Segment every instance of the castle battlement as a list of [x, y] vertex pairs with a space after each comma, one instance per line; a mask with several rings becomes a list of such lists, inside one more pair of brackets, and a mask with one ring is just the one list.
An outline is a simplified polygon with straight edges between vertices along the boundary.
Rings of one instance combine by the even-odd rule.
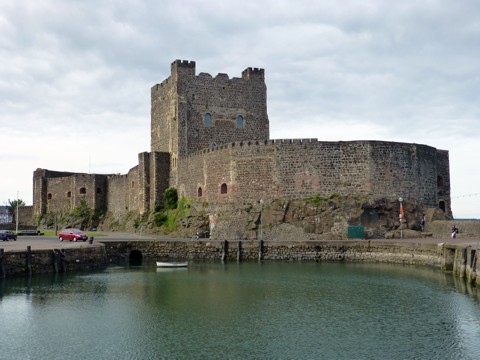
[[243, 71], [242, 74], [242, 78], [245, 79], [249, 79], [252, 77], [260, 77], [263, 81], [264, 79], [264, 69], [260, 68], [255, 68], [249, 67]]
[[196, 68], [196, 62], [194, 61], [185, 60], [181, 60], [177, 59], [172, 63], [172, 67], [174, 65], [178, 67]]

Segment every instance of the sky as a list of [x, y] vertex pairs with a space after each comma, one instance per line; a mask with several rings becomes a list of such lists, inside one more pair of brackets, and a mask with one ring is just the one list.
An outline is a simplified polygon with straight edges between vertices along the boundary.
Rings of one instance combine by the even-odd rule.
[[364, 0], [253, 0], [163, 0], [151, 1], [129, 0], [115, 1], [91, 0], [0, 0], [0, 206], [18, 197], [31, 206], [33, 199], [33, 172], [38, 168], [62, 171], [105, 174], [124, 173], [138, 164], [138, 154], [150, 150], [150, 88], [170, 76], [170, 64], [177, 59], [196, 61], [196, 71], [212, 74], [225, 73], [238, 78], [246, 67], [265, 68], [271, 139], [316, 138], [322, 141], [377, 140], [424, 144], [449, 151], [452, 209], [455, 218], [480, 218], [480, 167], [477, 157], [480, 153], [480, 3], [476, 0], [404, 0], [400, 1]]

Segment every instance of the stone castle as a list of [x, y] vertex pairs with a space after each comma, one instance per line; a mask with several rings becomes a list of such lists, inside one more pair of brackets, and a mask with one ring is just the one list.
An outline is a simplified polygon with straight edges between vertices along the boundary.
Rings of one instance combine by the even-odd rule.
[[378, 141], [350, 141], [330, 142], [313, 139], [270, 139], [267, 109], [267, 92], [264, 69], [248, 68], [238, 77], [231, 78], [222, 72], [214, 77], [206, 73], [196, 74], [196, 62], [176, 60], [171, 65], [171, 74], [167, 79], [151, 88], [151, 151], [138, 154], [138, 164], [123, 175], [113, 174], [108, 175], [62, 172], [38, 168], [34, 173], [33, 218], [49, 213], [65, 214], [79, 205], [83, 198], [92, 209], [103, 209], [112, 213], [116, 219], [131, 211], [144, 215], [163, 202], [163, 192], [170, 187], [176, 188], [180, 196], [211, 206], [233, 208], [239, 204], [254, 203], [268, 199], [303, 199], [314, 196], [328, 197], [334, 194], [341, 196], [357, 196], [372, 200], [380, 198], [395, 201], [400, 197], [417, 206], [440, 209], [451, 219], [449, 160], [448, 151], [418, 144]]

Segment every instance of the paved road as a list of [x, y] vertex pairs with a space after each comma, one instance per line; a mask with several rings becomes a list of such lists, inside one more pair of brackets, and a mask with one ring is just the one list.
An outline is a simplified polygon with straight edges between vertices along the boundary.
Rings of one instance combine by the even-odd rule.
[[[111, 232], [101, 232], [98, 236], [94, 236], [94, 240], [92, 245], [88, 242], [73, 242], [65, 241], [61, 242], [57, 237], [49, 236], [19, 236], [17, 241], [0, 241], [0, 249], [4, 249], [5, 252], [12, 251], [19, 251], [26, 250], [28, 245], [33, 250], [74, 248], [79, 247], [94, 246], [101, 242], [116, 241], [135, 241], [164, 240], [187, 241], [192, 241], [191, 239], [177, 238], [170, 238], [165, 236], [145, 235]], [[480, 248], [480, 238], [461, 238], [453, 240], [446, 238], [442, 239], [438, 238], [419, 238], [415, 239], [375, 239], [369, 241], [376, 242], [398, 243], [402, 242], [409, 243], [441, 243], [471, 245]]]
[[85, 246], [94, 246], [100, 242], [117, 241], [146, 241], [158, 239], [161, 240], [172, 240], [189, 241], [192, 239], [186, 239], [170, 238], [163, 236], [145, 235], [111, 232], [101, 232], [97, 236], [93, 236], [94, 238], [93, 245], [90, 245], [88, 241], [84, 242], [59, 241], [58, 237], [52, 236], [19, 236], [16, 241], [0, 241], [0, 249], [3, 248], [5, 252], [12, 251], [19, 251], [26, 250], [28, 245], [33, 250], [74, 248]]

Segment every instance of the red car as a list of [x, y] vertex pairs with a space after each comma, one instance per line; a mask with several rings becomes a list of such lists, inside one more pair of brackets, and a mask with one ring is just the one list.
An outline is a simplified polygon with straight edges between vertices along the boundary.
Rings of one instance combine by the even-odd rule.
[[73, 242], [79, 241], [83, 241], [85, 242], [88, 238], [88, 236], [82, 231], [78, 229], [71, 228], [67, 228], [60, 232], [59, 237], [60, 241], [65, 241], [63, 240], [70, 241], [75, 241]]

